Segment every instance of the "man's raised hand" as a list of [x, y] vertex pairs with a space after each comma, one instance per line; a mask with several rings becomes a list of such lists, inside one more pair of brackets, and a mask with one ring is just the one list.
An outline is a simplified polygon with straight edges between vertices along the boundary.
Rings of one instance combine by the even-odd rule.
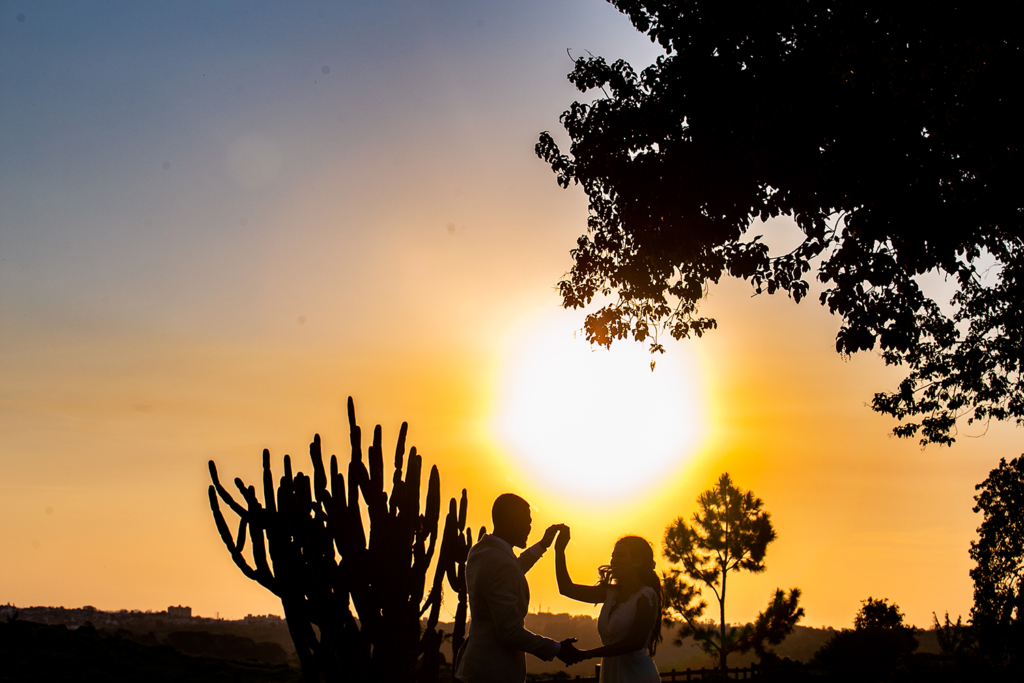
[[540, 543], [544, 546], [545, 549], [549, 548], [554, 540], [557, 533], [563, 529], [569, 529], [563, 524], [550, 525], [546, 530]]

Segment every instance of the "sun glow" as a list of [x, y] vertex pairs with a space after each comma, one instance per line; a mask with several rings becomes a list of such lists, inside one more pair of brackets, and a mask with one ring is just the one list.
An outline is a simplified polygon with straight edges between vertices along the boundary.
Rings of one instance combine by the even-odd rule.
[[699, 373], [680, 346], [657, 358], [657, 369], [652, 373], [646, 347], [630, 341], [619, 342], [610, 350], [590, 346], [572, 326], [579, 320], [562, 312], [533, 323], [512, 339], [499, 391], [499, 401], [494, 423], [495, 436], [540, 483], [578, 498], [626, 498], [635, 496], [664, 480], [690, 458], [703, 439]]

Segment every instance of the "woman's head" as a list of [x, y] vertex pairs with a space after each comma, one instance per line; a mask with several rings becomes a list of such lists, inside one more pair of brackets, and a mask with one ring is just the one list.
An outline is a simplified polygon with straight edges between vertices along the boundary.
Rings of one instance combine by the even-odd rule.
[[625, 536], [617, 541], [613, 549], [610, 564], [611, 578], [617, 581], [627, 581], [634, 576], [643, 583], [648, 583], [642, 579], [649, 573], [654, 571], [655, 565], [653, 549], [648, 541], [639, 536]]
[[619, 539], [613, 548], [610, 565], [599, 568], [602, 584], [616, 583], [631, 583], [634, 578], [641, 584], [654, 590], [657, 601], [657, 616], [648, 652], [653, 656], [657, 645], [661, 640], [661, 631], [663, 616], [661, 581], [656, 571], [653, 548], [647, 540], [638, 536], [626, 536]]

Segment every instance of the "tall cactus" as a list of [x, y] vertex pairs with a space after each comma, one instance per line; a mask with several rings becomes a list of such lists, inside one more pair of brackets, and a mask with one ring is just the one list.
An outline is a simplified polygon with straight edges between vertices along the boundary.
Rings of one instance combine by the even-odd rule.
[[[319, 434], [310, 445], [312, 480], [301, 472], [293, 474], [290, 456], [284, 455], [284, 470], [275, 497], [269, 450], [263, 450], [263, 505], [253, 486], [246, 486], [238, 477], [234, 481], [245, 504], [238, 504], [220, 483], [215, 463], [210, 461], [209, 501], [218, 530], [233, 559], [244, 574], [279, 596], [306, 681], [380, 681], [386, 683], [435, 683], [439, 680], [441, 633], [437, 628], [445, 577], [459, 598], [451, 646], [457, 655], [464, 639], [467, 601], [465, 563], [473, 533], [466, 529], [467, 493], [463, 490], [459, 504], [451, 499], [437, 552], [438, 559], [429, 592], [424, 599], [426, 576], [437, 546], [440, 505], [440, 479], [437, 467], [431, 467], [424, 508], [420, 509], [421, 458], [413, 447], [405, 459], [406, 422], [402, 424], [396, 448], [390, 498], [386, 492], [380, 425], [376, 427], [364, 464], [361, 435], [351, 397], [347, 403], [350, 428], [351, 452], [347, 481], [338, 466], [337, 456], [331, 455], [329, 474], [324, 467]], [[221, 510], [218, 496], [239, 518], [237, 534], [233, 536]], [[251, 541], [252, 563], [244, 555], [247, 531]]]

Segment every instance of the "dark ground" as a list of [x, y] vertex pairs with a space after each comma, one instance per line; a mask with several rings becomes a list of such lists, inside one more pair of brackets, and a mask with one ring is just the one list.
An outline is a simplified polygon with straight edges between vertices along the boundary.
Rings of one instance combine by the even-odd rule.
[[176, 683], [186, 681], [200, 683], [288, 683], [302, 681], [301, 673], [285, 664], [271, 665], [252, 660], [242, 661], [187, 655], [167, 645], [143, 645], [119, 635], [102, 632], [87, 626], [71, 630], [62, 625], [48, 625], [17, 620], [6, 623], [0, 622], [0, 682], [67, 682], [71, 681]]

